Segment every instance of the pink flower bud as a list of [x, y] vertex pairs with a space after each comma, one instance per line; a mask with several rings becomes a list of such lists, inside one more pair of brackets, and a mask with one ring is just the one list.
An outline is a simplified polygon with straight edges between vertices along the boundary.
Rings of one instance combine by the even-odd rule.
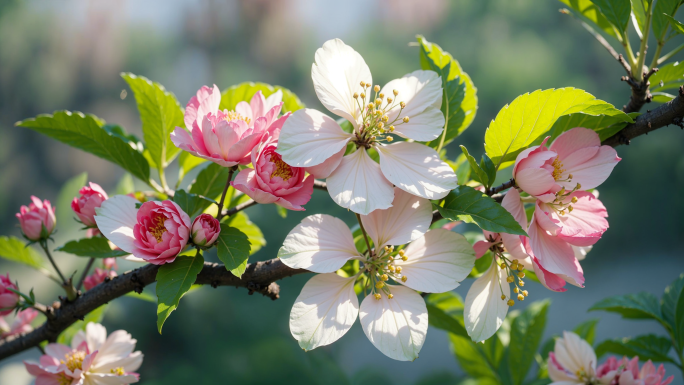
[[76, 214], [81, 222], [88, 227], [97, 227], [94, 218], [96, 214], [95, 209], [100, 207], [103, 201], [109, 198], [108, 197], [105, 191], [97, 184], [90, 182], [88, 186], [83, 187], [79, 192], [81, 194], [79, 198], [74, 198], [71, 204], [71, 208]]
[[12, 323], [8, 324], [1, 316], [0, 319], [0, 329], [1, 333], [0, 338], [5, 338], [9, 336], [30, 332], [34, 329], [31, 325], [32, 322], [38, 314], [37, 310], [29, 308], [24, 310], [18, 311]]
[[98, 268], [95, 268], [95, 272], [91, 275], [86, 277], [83, 283], [86, 290], [90, 290], [94, 287], [104, 282], [107, 277], [112, 278], [116, 277], [117, 273], [112, 270], [106, 270]]
[[116, 260], [116, 258], [104, 258], [103, 261], [103, 265], [105, 269], [111, 270], [115, 269], [114, 270], [118, 268]]
[[10, 281], [9, 274], [5, 276], [0, 276], [0, 310], [0, 316], [4, 316], [11, 313], [13, 309], [16, 305], [19, 299], [19, 295], [8, 289], [18, 290], [17, 286]]
[[220, 224], [218, 220], [209, 214], [200, 214], [193, 222], [191, 231], [193, 243], [199, 246], [210, 246], [216, 241], [220, 233]]
[[21, 206], [20, 213], [15, 214], [19, 220], [21, 229], [23, 233], [29, 240], [36, 241], [43, 239], [47, 239], [54, 230], [56, 222], [55, 211], [48, 200], [42, 201], [35, 196], [31, 196], [32, 203], [28, 206]]

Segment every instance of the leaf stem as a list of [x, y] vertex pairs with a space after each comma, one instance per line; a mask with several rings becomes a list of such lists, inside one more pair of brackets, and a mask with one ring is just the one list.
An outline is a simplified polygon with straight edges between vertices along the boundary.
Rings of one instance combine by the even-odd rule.
[[684, 44], [679, 45], [678, 47], [659, 58], [658, 57], [664, 45], [658, 44], [656, 51], [656, 55], [653, 60], [653, 63], [651, 64], [651, 68], [661, 64], [683, 49], [684, 49]]
[[82, 288], [84, 281], [92, 266], [95, 260], [95, 258], [90, 258], [88, 262], [85, 267], [84, 271], [83, 272], [76, 287], [78, 291]]
[[223, 191], [222, 195], [218, 204], [218, 208], [217, 219], [220, 220], [223, 216], [222, 212], [226, 195], [229, 188], [234, 173], [238, 166], [234, 166], [229, 169], [229, 173], [226, 184]]
[[372, 260], [374, 254], [371, 248], [369, 240], [365, 229], [362, 222], [360, 215], [356, 213], [357, 220], [359, 224], [366, 243], [369, 254]]
[[41, 239], [40, 244], [47, 256], [53, 267], [59, 276], [62, 281], [62, 284], [67, 284], [67, 281], [55, 262], [47, 246], [47, 241]]
[[[643, 67], [646, 59], [646, 52], [648, 39], [650, 30], [650, 26], [652, 15], [653, 6], [651, 2], [648, 9], [646, 13], [646, 20], [644, 26], [644, 30], [642, 38], [636, 65], [637, 72], [632, 74], [636, 79], [638, 81], [643, 81], [644, 75]], [[655, 57], [657, 58], [658, 52]]]

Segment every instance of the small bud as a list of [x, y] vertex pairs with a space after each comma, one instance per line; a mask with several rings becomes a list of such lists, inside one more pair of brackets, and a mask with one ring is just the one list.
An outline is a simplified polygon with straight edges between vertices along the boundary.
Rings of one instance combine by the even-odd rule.
[[527, 290], [523, 290], [522, 293], [526, 298], [528, 296], [528, 292]]
[[506, 280], [507, 280], [508, 283], [513, 283], [514, 281], [514, 280], [513, 276], [508, 276]]
[[506, 298], [506, 296], [502, 294], [501, 297], [502, 300], [505, 300]]
[[406, 282], [407, 280], [407, 276], [402, 276], [401, 279], [402, 282]]
[[517, 294], [519, 291], [519, 290], [516, 286], [513, 291], [515, 291], [513, 292]]
[[401, 273], [402, 269], [402, 268], [401, 266], [397, 266], [396, 268], [396, 272], [399, 273]]
[[389, 278], [387, 274], [382, 274], [380, 278], [383, 281], [387, 281]]
[[396, 90], [393, 90], [394, 97], [395, 96], [397, 96], [399, 92], [395, 89]]
[[406, 103], [402, 101], [401, 103], [400, 101], [400, 105], [402, 109], [406, 107]]
[[377, 293], [374, 295], [376, 300], [380, 300], [381, 298], [381, 294], [379, 293]]
[[523, 272], [518, 272], [518, 277], [522, 279], [523, 278], [525, 278], [525, 273]]
[[358, 93], [354, 93], [353, 96], [354, 99], [357, 99], [359, 97]]
[[388, 294], [387, 298], [388, 296], [388, 299], [392, 299], [393, 298], [393, 294], [389, 293], [391, 294]]
[[518, 294], [517, 299], [519, 300], [517, 301], [522, 301], [524, 300], [524, 296], [522, 294]]
[[406, 116], [403, 118], [403, 122], [406, 123], [410, 122], [409, 121], [409, 117], [407, 116]]
[[381, 93], [377, 96], [381, 99], [384, 99], [384, 95], [385, 94]]
[[572, 196], [571, 202], [573, 203], [577, 203], [578, 199], [575, 195], [573, 198]]
[[380, 90], [380, 86], [379, 85], [375, 85], [374, 87], [374, 91], [377, 92], [381, 91]]
[[509, 300], [508, 300], [507, 304], [508, 306], [512, 306], [514, 305], [514, 301], [511, 299]]

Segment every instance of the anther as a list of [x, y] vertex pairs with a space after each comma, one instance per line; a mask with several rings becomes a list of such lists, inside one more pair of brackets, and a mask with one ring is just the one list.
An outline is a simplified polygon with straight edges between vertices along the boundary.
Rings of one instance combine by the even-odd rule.
[[518, 266], [519, 265], [515, 262], [513, 262], [510, 266], [511, 269], [513, 270], [517, 270]]
[[381, 294], [379, 293], [377, 293], [374, 295], [376, 300], [380, 300], [381, 298]]
[[393, 99], [389, 97], [387, 99], [388, 104], [392, 103]]
[[565, 214], [565, 210], [561, 210], [560, 212], [559, 210], [559, 215], [564, 216]]
[[365, 93], [361, 93], [360, 95], [362, 99], [365, 99], [366, 96]]
[[[409, 258], [405, 255], [402, 255], [401, 258], [403, 261], [407, 261], [408, 259]], [[390, 137], [387, 138], [390, 142], [392, 141], [388, 139], [391, 139], [391, 137]]]
[[378, 126], [379, 129], [383, 129], [384, 128], [384, 124], [383, 122], [379, 122], [377, 126]]
[[354, 93], [353, 98], [356, 99], [359, 97], [358, 93]]
[[387, 274], [382, 274], [380, 278], [383, 281], [387, 281], [389, 278]]
[[573, 177], [573, 175], [571, 174], [568, 175], [569, 180], [571, 180]]
[[393, 125], [390, 125], [389, 127], [389, 131], [392, 132], [394, 132], [395, 128]]
[[393, 297], [393, 293], [392, 295], [391, 293], [387, 295], [388, 299], [392, 299]]
[[396, 270], [396, 268], [395, 267], [391, 265], [392, 266], [388, 266], [390, 267], [388, 268], [390, 272], [395, 272]]
[[387, 121], [388, 123], [389, 117], [387, 115], [383, 115], [381, 120], [386, 123]]
[[522, 264], [518, 264], [518, 270], [520, 271], [524, 270], [524, 266]]
[[402, 282], [406, 282], [407, 280], [407, 276], [402, 276], [401, 279]]
[[524, 281], [520, 280], [519, 279], [518, 285], [519, 283], [519, 286], [523, 287], [525, 285]]
[[375, 103], [369, 103], [367, 106], [368, 109], [373, 109], [375, 105], [373, 104]]
[[513, 261], [512, 259], [512, 264], [516, 264], [516, 265], [520, 262], [516, 259], [514, 259]]
[[557, 194], [558, 195], [563, 195], [565, 191], [565, 189], [563, 186], [561, 189]]
[[519, 293], [519, 290], [516, 286], [514, 289], [514, 293], [517, 293], [515, 294]]
[[380, 281], [378, 281], [375, 285], [375, 287], [379, 289], [385, 286], [384, 282]]
[[572, 212], [574, 208], [572, 207], [574, 206], [568, 206], [568, 212]]
[[581, 188], [581, 184], [579, 183], [577, 183], [576, 188], [576, 190], [580, 190]]
[[502, 294], [501, 297], [502, 300], [505, 300], [506, 298], [506, 296]]
[[398, 253], [400, 256], [404, 256], [405, 252], [403, 249], [401, 250], [399, 250]]
[[366, 85], [364, 81], [361, 81], [360, 84], [361, 87], [365, 87]]
[[397, 266], [396, 268], [396, 272], [399, 273], [401, 273], [402, 269], [402, 268], [401, 266]]
[[397, 96], [399, 92], [395, 89], [396, 90], [393, 90], [394, 97], [395, 96]]
[[571, 200], [572, 203], [577, 203], [578, 199], [575, 195]]
[[373, 141], [377, 140], [376, 139], [376, 136], [372, 136], [370, 139]]
[[513, 306], [514, 304], [514, 300], [510, 299], [509, 299], [507, 303], [508, 306]]
[[377, 96], [381, 99], [384, 99], [384, 95], [385, 94], [381, 93]]
[[524, 300], [524, 296], [522, 294], [518, 294], [517, 299], [519, 300], [517, 301], [522, 301]]
[[503, 261], [500, 265], [500, 266], [502, 270], [506, 268], [506, 265]]
[[406, 103], [402, 101], [401, 103], [400, 101], [400, 105], [403, 110], [406, 106]]
[[403, 118], [403, 122], [406, 123], [410, 122], [409, 121], [409, 117], [407, 116], [406, 116]]
[[377, 92], [381, 91], [380, 90], [380, 86], [379, 85], [375, 85], [374, 87], [374, 91]]
[[514, 277], [512, 276], [508, 276], [506, 280], [507, 280], [508, 283], [513, 283], [514, 281]]
[[523, 290], [522, 292], [523, 296], [527, 297], [528, 296], [528, 292], [527, 290]]
[[379, 106], [380, 105], [382, 104], [382, 99], [378, 98], [375, 100], [375, 104]]
[[[394, 139], [390, 136], [387, 136], [386, 138], [387, 142], [392, 142], [393, 140]], [[402, 259], [404, 259], [403, 257]]]

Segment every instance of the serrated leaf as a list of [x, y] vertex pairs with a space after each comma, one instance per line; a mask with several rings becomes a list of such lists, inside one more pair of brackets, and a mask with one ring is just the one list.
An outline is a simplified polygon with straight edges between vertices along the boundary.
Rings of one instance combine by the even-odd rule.
[[519, 96], [509, 105], [505, 106], [491, 123], [485, 134], [485, 148], [486, 152], [495, 164], [505, 167], [512, 165], [517, 155], [536, 141], [546, 135], [559, 118], [566, 115], [581, 113], [596, 116], [605, 115], [615, 117], [626, 122], [634, 122], [631, 117], [608, 103], [597, 99], [592, 95], [582, 90], [569, 87], [568, 88], [541, 90]]
[[522, 384], [534, 360], [534, 355], [531, 353], [537, 351], [543, 335], [546, 322], [546, 318], [548, 307], [550, 302], [546, 300], [532, 303], [513, 321], [511, 329], [511, 338], [509, 346], [508, 359], [508, 368], [511, 375], [512, 384]]
[[80, 196], [79, 191], [88, 183], [88, 174], [84, 172], [69, 179], [62, 185], [56, 203], [52, 206], [55, 207], [56, 222], [60, 229], [70, 228], [83, 227], [73, 219], [77, 217], [76, 216], [71, 208], [71, 204], [74, 198]]
[[468, 186], [459, 186], [444, 197], [444, 206], [436, 206], [442, 216], [453, 221], [458, 220], [462, 220], [468, 223], [474, 223], [483, 229], [493, 232], [501, 232], [518, 235], [527, 235], [518, 223], [508, 211], [490, 197]]
[[249, 103], [251, 99], [256, 92], [261, 91], [265, 98], [279, 90], [282, 91], [282, 100], [284, 104], [281, 112], [293, 112], [300, 109], [305, 108], [304, 103], [298, 98], [296, 94], [285, 88], [280, 86], [274, 86], [264, 83], [245, 82], [233, 86], [223, 91], [221, 97], [220, 109], [234, 110], [238, 103], [242, 101]]
[[[444, 145], [449, 143], [469, 127], [476, 115], [478, 102], [477, 91], [469, 75], [463, 71], [458, 61], [454, 59], [452, 55], [444, 51], [436, 44], [429, 42], [422, 36], [418, 35], [417, 39], [420, 46], [420, 60], [422, 69], [435, 71], [441, 76], [444, 93], [441, 109], [444, 114], [446, 121]], [[442, 136], [426, 144], [434, 148], [438, 148], [442, 140]]]
[[225, 224], [221, 224], [221, 231], [217, 241], [218, 255], [219, 259], [225, 264], [226, 269], [239, 278], [240, 278], [245, 271], [250, 252], [251, 247], [249, 239], [247, 235], [238, 229]]
[[[540, 144], [544, 137], [548, 135], [551, 137], [548, 144], [561, 134], [575, 127], [582, 127], [591, 129], [598, 132], [615, 125], [620, 125], [623, 129], [628, 123], [622, 115], [616, 116], [610, 116], [604, 115], [594, 116], [580, 113], [561, 116], [552, 126], [547, 135], [540, 137], [532, 144], [536, 145]], [[638, 113], [630, 113], [629, 116], [633, 119], [640, 114]]]
[[[655, 4], [653, 12], [651, 24], [652, 24], [652, 30], [655, 38], [660, 42], [664, 42], [666, 39], [666, 33], [669, 25], [669, 21], [666, 16], [667, 15], [673, 17], [681, 4], [680, 0], [658, 0]], [[655, 84], [652, 80], [650, 84]]]
[[661, 310], [663, 319], [671, 329], [672, 331], [679, 350], [684, 349], [684, 274], [683, 274], [666, 288], [661, 302]]
[[596, 303], [588, 311], [601, 310], [621, 314], [623, 318], [636, 319], [653, 319], [664, 322], [662, 317], [658, 299], [652, 294], [645, 292], [616, 296], [607, 298]]
[[428, 312], [429, 325], [467, 338], [468, 335], [462, 323], [463, 315], [463, 302], [459, 295], [452, 292], [446, 292], [438, 294], [430, 294], [426, 299], [426, 304]]
[[473, 177], [473, 179], [482, 184], [486, 185], [489, 179], [487, 173], [482, 169], [473, 156], [471, 156], [465, 146], [461, 145], [460, 147], [464, 156], [470, 165], [471, 173], [470, 173]]
[[125, 173], [122, 177], [117, 184], [114, 195], [126, 195], [134, 192], [135, 188], [133, 180], [130, 174]]
[[247, 235], [250, 245], [251, 245], [250, 256], [254, 254], [267, 244], [263, 234], [257, 225], [250, 221], [246, 213], [241, 211], [224, 219], [224, 223], [238, 229], [246, 235]]
[[183, 211], [184, 211], [192, 218], [201, 212], [209, 205], [213, 203], [213, 201], [207, 198], [194, 194], [188, 193], [184, 190], [180, 189], [174, 193], [173, 201], [179, 205]]
[[590, 0], [559, 0], [574, 10], [583, 18], [599, 27], [602, 31], [615, 38], [621, 40], [615, 28], [597, 6]]
[[644, 361], [649, 360], [656, 362], [665, 362], [676, 363], [673, 359], [669, 357], [669, 352], [672, 346], [671, 341], [665, 337], [650, 334], [636, 337], [635, 339], [627, 338], [602, 341], [596, 348], [597, 357], [600, 357], [607, 353], [611, 353], [630, 357], [639, 356], [639, 359]]
[[104, 121], [92, 115], [85, 115], [79, 112], [58, 111], [51, 115], [40, 115], [35, 118], [27, 119], [17, 123], [17, 126], [25, 127], [44, 134], [63, 143], [90, 153], [120, 166], [148, 184], [150, 175], [149, 164], [141, 153], [119, 138], [111, 135], [102, 128]]
[[121, 73], [122, 78], [127, 82], [134, 94], [142, 123], [142, 129], [146, 147], [149, 151], [157, 169], [164, 169], [180, 151], [170, 140], [170, 135], [176, 127], [184, 127], [183, 111], [175, 95], [169, 92], [160, 84], [143, 77], [128, 73]]
[[32, 247], [26, 245], [27, 241], [11, 236], [0, 236], [0, 257], [1, 257], [7, 260], [23, 264], [42, 271], [44, 264], [41, 255]]
[[648, 79], [651, 84], [651, 89], [655, 92], [671, 89], [676, 89], [680, 87], [680, 85], [684, 84], [684, 66], [679, 62], [675, 62], [659, 67], [659, 71], [654, 74]]
[[630, 0], [591, 0], [597, 6], [598, 6], [609, 22], [617, 28], [619, 32], [623, 33], [627, 28], [629, 22], [631, 11], [631, 4]]
[[576, 326], [573, 332], [586, 341], [591, 345], [593, 345], [595, 337], [596, 331], [596, 327], [600, 319], [591, 319], [586, 321], [585, 321]]
[[77, 321], [62, 332], [58, 337], [56, 342], [65, 345], [69, 346], [74, 335], [80, 330], [85, 331], [87, 324], [91, 323], [101, 323], [102, 320], [109, 305], [104, 304], [89, 313], [85, 315], [84, 319]]
[[157, 282], [156, 289], [158, 301], [157, 314], [157, 325], [160, 335], [164, 322], [177, 307], [180, 300], [190, 289], [204, 265], [204, 258], [198, 253], [195, 257], [179, 255], [173, 263], [162, 265], [157, 272], [156, 280]]
[[56, 251], [60, 251], [83, 257], [98, 258], [111, 258], [124, 256], [130, 254], [122, 250], [112, 250], [106, 238], [98, 237], [94, 237], [92, 238], [85, 238], [78, 240], [69, 241], [66, 244], [55, 249]]

